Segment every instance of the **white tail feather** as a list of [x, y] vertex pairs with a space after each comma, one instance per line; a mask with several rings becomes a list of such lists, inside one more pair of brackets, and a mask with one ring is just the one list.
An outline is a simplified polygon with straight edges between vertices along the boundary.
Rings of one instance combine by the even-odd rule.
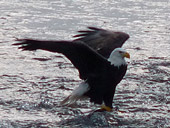
[[78, 86], [80, 87], [78, 87], [66, 98], [59, 104], [64, 105], [70, 105], [74, 103], [78, 100], [82, 98], [85, 93], [89, 90], [89, 85], [85, 82], [82, 83]]

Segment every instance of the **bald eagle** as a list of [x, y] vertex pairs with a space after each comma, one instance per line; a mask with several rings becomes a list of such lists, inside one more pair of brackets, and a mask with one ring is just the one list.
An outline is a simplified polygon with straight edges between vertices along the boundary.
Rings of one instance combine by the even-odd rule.
[[[112, 108], [112, 103], [115, 91], [117, 85], [123, 78], [125, 74], [127, 69], [127, 65], [125, 59], [124, 60], [125, 57], [130, 58], [130, 56], [128, 52], [121, 48], [117, 48], [111, 51], [111, 52], [108, 58], [107, 55], [109, 52], [106, 54], [101, 54], [104, 52], [98, 52], [96, 48], [100, 48], [96, 45], [97, 47], [93, 49], [87, 43], [83, 41], [83, 39], [87, 39], [91, 37], [87, 36], [83, 38], [82, 38], [72, 41], [46, 41], [40, 40], [24, 39], [20, 39], [19, 42], [12, 45], [19, 45], [19, 49], [32, 51], [35, 50], [39, 49], [54, 52], [60, 53], [66, 56], [78, 70], [79, 71], [79, 75], [82, 80], [85, 80], [79, 86], [79, 87], [74, 90], [68, 97], [61, 102], [63, 104], [71, 104], [80, 99], [83, 97], [89, 97], [91, 102], [93, 102], [97, 104], [103, 104], [101, 110], [111, 111], [113, 107]], [[103, 47], [102, 47], [98, 50], [100, 51]], [[78, 35], [81, 36], [83, 35]]]

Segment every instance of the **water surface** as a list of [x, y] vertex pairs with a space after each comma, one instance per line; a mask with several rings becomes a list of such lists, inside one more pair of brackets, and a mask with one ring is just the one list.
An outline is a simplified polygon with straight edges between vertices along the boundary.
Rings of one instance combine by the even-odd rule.
[[[139, 127], [170, 127], [170, 52], [170, 14], [170, 2], [167, 0], [137, 0], [125, 0], [127, 1], [116, 0], [112, 2], [108, 0], [45, 0], [29, 1], [25, 0], [19, 1], [1, 0], [0, 3], [0, 82], [0, 127], [7, 127], [11, 128], [16, 127], [74, 127], [128, 127], [132, 128]], [[78, 102], [78, 106], [66, 107], [59, 106], [59, 102], [69, 95], [74, 88], [78, 86], [81, 81], [78, 76], [78, 72], [65, 57], [59, 54], [50, 53], [45, 51], [29, 52], [23, 52], [11, 45], [16, 38], [28, 38], [54, 40], [73, 40], [72, 36], [76, 33], [77, 30], [86, 29], [87, 26], [93, 26], [118, 31], [122, 31], [129, 34], [130, 38], [123, 47], [129, 51], [131, 55], [131, 59], [127, 60], [129, 64], [128, 70], [124, 79], [117, 87], [113, 103], [114, 109], [113, 113], [92, 113], [92, 111], [99, 107], [86, 101]]]

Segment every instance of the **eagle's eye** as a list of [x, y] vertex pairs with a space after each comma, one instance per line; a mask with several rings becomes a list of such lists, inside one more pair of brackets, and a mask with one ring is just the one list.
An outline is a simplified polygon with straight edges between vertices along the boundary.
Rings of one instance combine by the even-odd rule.
[[118, 52], [121, 54], [124, 52], [120, 51]]

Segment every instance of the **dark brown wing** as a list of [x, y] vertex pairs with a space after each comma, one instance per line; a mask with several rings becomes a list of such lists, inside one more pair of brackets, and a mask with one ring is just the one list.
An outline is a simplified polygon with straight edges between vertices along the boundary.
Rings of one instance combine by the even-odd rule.
[[78, 40], [82, 41], [102, 55], [107, 58], [108, 58], [111, 53], [115, 48], [122, 47], [122, 46], [124, 43], [129, 37], [129, 35], [123, 32], [117, 32], [101, 29], [93, 27], [88, 27], [88, 30], [82, 31], [78, 31], [80, 34], [73, 36], [78, 38], [74, 40]]
[[98, 74], [104, 67], [102, 67], [108, 63], [109, 65], [109, 62], [103, 57], [88, 46], [80, 41], [75, 42], [67, 41], [45, 41], [39, 40], [25, 39], [21, 39], [19, 43], [12, 44], [15, 45], [19, 45], [19, 49], [32, 51], [35, 50], [39, 49], [46, 50], [52, 52], [56, 52], [64, 54], [72, 63], [79, 71], [81, 80], [82, 79], [86, 79], [91, 76]]

